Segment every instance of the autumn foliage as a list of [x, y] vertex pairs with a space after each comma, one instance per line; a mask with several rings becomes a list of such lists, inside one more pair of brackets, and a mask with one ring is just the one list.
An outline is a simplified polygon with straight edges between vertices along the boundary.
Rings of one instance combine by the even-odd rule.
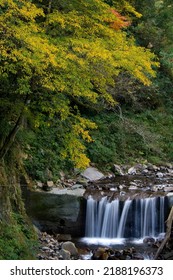
[[135, 40], [131, 37], [127, 37], [124, 28], [130, 26], [130, 20], [123, 16], [101, 0], [81, 1], [53, 1], [48, 14], [46, 5], [41, 1], [24, 1], [2, 0], [0, 4], [1, 11], [0, 18], [0, 25], [1, 63], [0, 67], [1, 93], [1, 104], [4, 131], [2, 132], [1, 151], [7, 143], [13, 129], [17, 126], [17, 122], [21, 116], [25, 121], [32, 118], [32, 129], [37, 129], [42, 126], [51, 126], [54, 122], [61, 126], [61, 133], [56, 137], [60, 144], [60, 157], [69, 159], [77, 167], [82, 168], [89, 164], [90, 160], [85, 153], [85, 141], [92, 141], [89, 131], [96, 128], [93, 122], [82, 115], [78, 103], [90, 106], [95, 103], [108, 104], [113, 108], [117, 102], [107, 90], [115, 85], [115, 77], [124, 72], [146, 85], [151, 84], [150, 77], [155, 76], [154, 68], [158, 66], [155, 55], [148, 50], [135, 44]]
[[116, 30], [117, 31], [123, 28], [125, 28], [129, 26], [130, 26], [131, 22], [128, 18], [127, 20], [127, 17], [123, 16], [118, 12], [114, 9], [111, 9], [111, 12], [114, 16], [115, 14], [115, 21], [113, 21], [110, 25], [110, 27]]

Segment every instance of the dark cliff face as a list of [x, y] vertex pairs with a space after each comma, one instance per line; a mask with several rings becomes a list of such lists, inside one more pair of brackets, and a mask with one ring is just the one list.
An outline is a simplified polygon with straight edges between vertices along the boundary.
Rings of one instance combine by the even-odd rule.
[[34, 224], [42, 231], [46, 231], [52, 233], [59, 233], [70, 234], [74, 237], [79, 237], [84, 236], [85, 225], [86, 200], [82, 197], [78, 197], [74, 195], [63, 194], [61, 195], [54, 194], [41, 192], [28, 191], [27, 193], [25, 202], [27, 214], [31, 219]]

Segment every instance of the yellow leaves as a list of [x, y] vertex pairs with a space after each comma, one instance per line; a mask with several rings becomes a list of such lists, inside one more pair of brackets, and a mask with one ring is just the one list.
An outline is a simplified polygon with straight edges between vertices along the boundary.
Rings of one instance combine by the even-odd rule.
[[129, 2], [125, 1], [124, 4], [124, 9], [128, 12], [132, 14], [133, 14], [138, 18], [142, 17], [142, 14], [136, 11], [134, 7], [129, 4]]
[[87, 127], [91, 129], [95, 129], [97, 126], [96, 127], [95, 123], [90, 122], [90, 121], [85, 119], [85, 120], [85, 122], [83, 121], [84, 119], [83, 119], [79, 117], [81, 120], [81, 122], [77, 124], [73, 125], [73, 134], [75, 135], [79, 135], [83, 138], [82, 139], [88, 142], [92, 142], [92, 139], [90, 135], [89, 134], [89, 130], [86, 130], [86, 126]]
[[141, 81], [144, 85], [148, 85], [151, 83], [150, 79], [151, 75], [153, 77], [155, 77], [155, 73], [154, 68], [159, 67], [159, 64], [157, 60], [156, 62], [155, 55], [150, 52], [150, 51], [145, 49], [141, 47], [137, 47], [134, 45], [132, 46], [130, 46], [128, 52], [127, 52], [125, 57], [124, 60], [126, 64], [127, 69], [133, 76]]
[[88, 159], [85, 153], [86, 148], [85, 147], [81, 142], [79, 139], [75, 138], [73, 134], [71, 133], [65, 138], [65, 142], [67, 145], [66, 149], [63, 150], [61, 154], [64, 159], [68, 157], [72, 161], [76, 168], [82, 169], [88, 166], [90, 162], [89, 157]]
[[44, 16], [43, 10], [38, 8], [33, 4], [30, 2], [23, 0], [18, 1], [10, 0], [1, 0], [0, 6], [6, 8], [6, 13], [2, 16], [4, 16], [6, 21], [10, 21], [11, 19], [11, 24], [13, 21], [16, 25], [19, 24], [20, 24], [20, 20], [23, 20], [29, 23], [30, 24], [31, 22], [35, 22], [35, 18], [38, 16]]
[[[118, 76], [120, 72], [127, 72], [147, 85], [150, 83], [149, 77], [155, 75], [153, 68], [158, 66], [155, 56], [151, 52], [137, 46], [121, 29], [129, 24], [129, 21], [114, 10], [111, 12], [110, 7], [99, 0], [87, 1], [77, 1], [81, 6], [81, 10], [73, 3], [75, 9], [62, 11], [56, 10], [47, 15], [43, 22], [38, 22], [35, 20], [39, 15], [43, 21], [43, 10], [39, 9], [29, 1], [1, 0], [1, 7], [7, 4], [8, 8], [1, 15], [0, 29], [1, 35], [0, 42], [1, 44], [2, 72], [10, 73], [16, 83], [15, 93], [18, 99], [21, 94], [31, 93], [31, 102], [30, 109], [39, 111], [34, 114], [41, 116], [36, 118], [35, 125], [37, 128], [43, 120], [45, 116], [52, 120], [55, 116], [59, 118], [59, 122], [66, 123], [68, 127], [64, 126], [63, 138], [65, 147], [62, 153], [64, 157], [69, 157], [79, 169], [85, 167], [89, 164], [89, 160], [85, 154], [86, 152], [84, 143], [93, 141], [89, 132], [92, 129], [96, 129], [96, 125], [92, 122], [80, 116], [80, 114], [74, 106], [77, 102], [83, 106], [86, 100], [88, 105], [95, 103], [99, 100], [105, 101], [113, 106], [116, 104], [113, 98], [108, 91], [109, 85], [113, 86], [115, 76]], [[140, 15], [126, 2], [125, 10], [139, 17]], [[113, 28], [109, 27], [111, 23]]]
[[25, 18], [27, 20], [31, 21], [35, 21], [35, 18], [38, 16], [44, 16], [43, 10], [38, 8], [37, 9], [35, 5], [34, 5], [29, 2], [26, 3], [26, 1], [21, 1], [19, 2], [23, 2], [23, 6], [19, 8], [18, 7], [18, 12], [19, 12], [21, 17]]
[[78, 115], [76, 115], [74, 120], [75, 124], [72, 124], [71, 130], [70, 132], [66, 134], [64, 141], [65, 141], [65, 148], [62, 152], [62, 154], [63, 158], [67, 158], [71, 159], [71, 160], [77, 168], [81, 168], [82, 169], [88, 166], [90, 161], [86, 154], [85, 155], [86, 148], [82, 140], [89, 142], [93, 141], [90, 135], [89, 134], [89, 130], [87, 129], [96, 129], [97, 127], [95, 123]]
[[65, 31], [66, 33], [71, 32], [69, 33], [73, 32], [73, 34], [78, 34], [78, 32], [80, 32], [82, 28], [81, 25], [81, 19], [77, 12], [78, 11], [69, 11], [68, 13], [64, 14], [57, 10], [48, 15], [47, 20], [47, 25], [48, 27], [51, 26], [51, 29], [56, 26], [56, 34], [58, 35], [62, 35]]
[[[79, 42], [77, 39], [72, 40], [72, 48], [76, 55], [80, 56], [84, 56], [91, 64], [91, 70], [94, 62], [96, 66], [100, 64], [100, 68], [96, 69], [93, 78], [95, 85], [99, 87], [104, 84], [104, 75], [106, 78], [106, 74], [102, 75], [100, 73], [100, 69], [102, 68], [104, 74], [104, 68], [106, 69], [109, 67], [114, 75], [118, 74], [117, 69], [120, 69], [120, 71], [127, 71], [146, 85], [150, 84], [150, 76], [155, 76], [155, 72], [153, 68], [158, 67], [159, 65], [154, 54], [144, 48], [135, 45], [135, 43], [132, 39], [128, 41], [126, 37], [121, 33], [117, 33], [112, 39], [111, 37], [111, 42], [107, 42], [101, 39], [96, 39], [93, 43], [93, 41], [88, 42], [84, 39]], [[109, 79], [107, 77], [107, 82]]]

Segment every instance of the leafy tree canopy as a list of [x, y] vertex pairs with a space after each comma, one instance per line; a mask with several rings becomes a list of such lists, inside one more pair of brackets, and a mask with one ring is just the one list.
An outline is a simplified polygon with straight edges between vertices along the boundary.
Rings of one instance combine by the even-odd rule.
[[[154, 70], [158, 65], [155, 55], [149, 50], [136, 45], [134, 38], [128, 36], [126, 28], [130, 23], [129, 19], [123, 16], [112, 6], [100, 0], [78, 1], [80, 0], [66, 1], [61, 0], [53, 1], [0, 0], [0, 35], [1, 54], [0, 75], [1, 113], [3, 117], [1, 133], [1, 152], [12, 130], [21, 115], [25, 121], [30, 117], [35, 128], [41, 125], [51, 126], [52, 120], [62, 123], [62, 134], [57, 137], [63, 137], [62, 157], [69, 157], [74, 164], [80, 168], [89, 164], [89, 160], [85, 154], [85, 146], [83, 141], [92, 141], [88, 130], [96, 128], [95, 124], [82, 116], [75, 100], [90, 104], [104, 100], [113, 107], [116, 102], [108, 91], [109, 86], [114, 86], [115, 77], [125, 72], [146, 85], [150, 85], [150, 77], [156, 76]], [[113, 1], [115, 5], [117, 1]]]

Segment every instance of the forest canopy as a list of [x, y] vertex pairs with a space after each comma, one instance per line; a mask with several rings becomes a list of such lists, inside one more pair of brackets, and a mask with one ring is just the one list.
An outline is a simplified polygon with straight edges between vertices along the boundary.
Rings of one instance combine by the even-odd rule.
[[[89, 164], [90, 158], [86, 151], [86, 142], [92, 143], [91, 131], [98, 127], [94, 119], [90, 117], [87, 110], [95, 110], [96, 115], [100, 114], [101, 110], [114, 110], [119, 101], [113, 91], [117, 89], [121, 92], [120, 82], [125, 85], [136, 84], [146, 87], [151, 87], [152, 78], [156, 76], [159, 65], [158, 58], [151, 48], [144, 47], [138, 43], [134, 35], [136, 31], [132, 32], [134, 27], [133, 23], [141, 19], [142, 15], [135, 7], [135, 1], [107, 1], [97, 0], [81, 1], [77, 0], [69, 1], [50, 1], [0, 0], [0, 36], [1, 52], [0, 77], [1, 87], [0, 92], [1, 96], [0, 111], [1, 116], [0, 129], [0, 155], [1, 159], [7, 156], [12, 146], [19, 145], [28, 155], [32, 150], [32, 141], [38, 137], [47, 136], [52, 144], [57, 154], [57, 161], [63, 162], [67, 161], [79, 168], [84, 168]], [[20, 137], [16, 137], [20, 128]], [[49, 131], [53, 131], [53, 136]]]

